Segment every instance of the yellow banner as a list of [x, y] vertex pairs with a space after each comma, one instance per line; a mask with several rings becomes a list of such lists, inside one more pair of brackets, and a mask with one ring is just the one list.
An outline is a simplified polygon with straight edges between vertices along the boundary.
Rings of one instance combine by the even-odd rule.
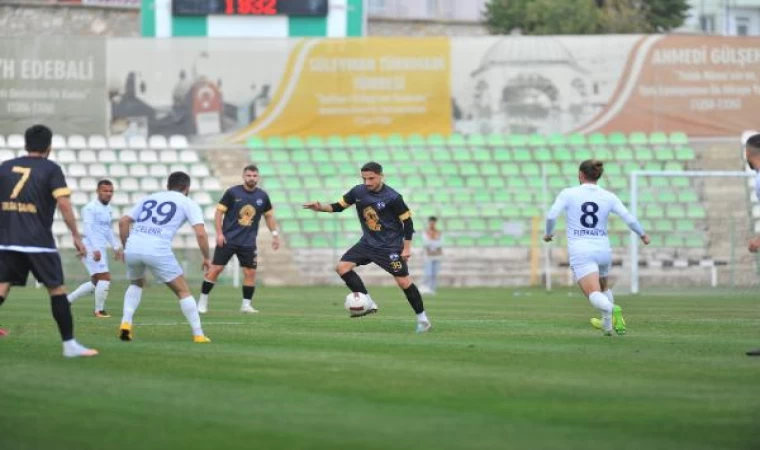
[[283, 77], [271, 102], [263, 115], [232, 137], [232, 141], [241, 142], [252, 136], [309, 136], [432, 133], [450, 134], [452, 128], [450, 88], [450, 42], [447, 38], [419, 39], [379, 38], [381, 39], [315, 40], [303, 41], [292, 49]]

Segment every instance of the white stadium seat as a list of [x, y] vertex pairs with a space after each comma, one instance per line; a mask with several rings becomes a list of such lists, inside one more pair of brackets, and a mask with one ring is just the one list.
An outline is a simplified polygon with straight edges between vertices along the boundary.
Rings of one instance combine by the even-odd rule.
[[98, 160], [103, 163], [113, 163], [117, 162], [117, 158], [116, 153], [112, 150], [108, 149], [104, 149], [97, 152]]
[[5, 136], [1, 135], [0, 136], [0, 148], [5, 147], [7, 146]]
[[105, 165], [97, 163], [89, 165], [89, 172], [90, 176], [99, 178], [103, 178], [108, 176], [108, 171]]
[[162, 135], [151, 135], [148, 141], [149, 148], [157, 150], [162, 150], [168, 148], [168, 143], [166, 137]]
[[97, 156], [94, 150], [82, 150], [80, 152], [79, 150], [77, 157], [78, 157], [78, 161], [84, 163], [95, 163], [97, 160]]
[[85, 165], [81, 164], [70, 164], [68, 167], [68, 175], [76, 177], [82, 177], [87, 176], [87, 169]]
[[9, 149], [2, 148], [1, 150], [0, 148], [0, 161], [3, 161], [15, 158], [16, 156], [15, 152]]
[[11, 148], [16, 150], [25, 148], [25, 141], [24, 136], [17, 134], [12, 134], [7, 137], [6, 142], [7, 147]]
[[152, 164], [149, 169], [149, 174], [154, 177], [160, 178], [162, 179], [168, 177], [169, 173], [167, 166], [162, 164]]
[[176, 151], [174, 150], [164, 150], [159, 153], [159, 160], [164, 163], [175, 163], [179, 161], [178, 155]]
[[54, 223], [53, 221], [52, 231], [54, 235], [66, 235], [68, 232], [69, 234], [68, 229], [64, 222], [60, 221], [55, 221]]
[[209, 205], [213, 203], [213, 199], [211, 197], [207, 192], [201, 192], [196, 192], [192, 194], [193, 201], [194, 200], [200, 205]]
[[169, 171], [170, 173], [177, 172], [179, 171], [188, 173], [188, 168], [186, 165], [182, 164], [171, 164], [169, 167]]
[[119, 154], [118, 158], [120, 162], [125, 163], [134, 163], [138, 162], [137, 154], [135, 151], [131, 150], [122, 150]]
[[178, 150], [184, 149], [188, 147], [188, 142], [186, 137], [182, 135], [172, 135], [169, 139], [169, 147], [175, 149], [180, 149]]
[[108, 148], [108, 143], [105, 137], [100, 135], [91, 135], [88, 139], [88, 146], [90, 149], [97, 150]]
[[112, 177], [125, 177], [129, 175], [129, 173], [126, 165], [116, 163], [118, 164], [112, 164], [109, 171]]
[[153, 150], [143, 150], [139, 152], [139, 161], [143, 163], [155, 163], [159, 161], [157, 152]]
[[[77, 178], [76, 178], [71, 177], [66, 179], [67, 186], [73, 191], [79, 190], [79, 183]], [[64, 170], [64, 174], [66, 173]]]
[[126, 140], [124, 136], [112, 136], [108, 138], [108, 147], [114, 150], [122, 150], [127, 148], [127, 144]]
[[159, 181], [156, 179], [151, 177], [147, 177], [140, 180], [140, 189], [149, 192], [155, 192], [161, 190]]
[[204, 209], [204, 216], [205, 220], [214, 221], [215, 217], [216, 206], [214, 205], [210, 206], [209, 206]]
[[129, 166], [129, 171], [131, 176], [138, 177], [143, 177], [148, 176], [148, 169], [146, 165], [144, 164], [133, 164]]
[[148, 144], [147, 139], [143, 136], [131, 136], [128, 141], [128, 148], [138, 150], [148, 149]]
[[77, 162], [77, 157], [76, 153], [72, 150], [61, 150], [56, 152], [55, 157], [50, 159], [53, 159], [59, 163], [64, 164], [72, 163]]
[[181, 151], [179, 156], [179, 160], [184, 163], [195, 163], [199, 162], [199, 158], [196, 152], [192, 150], [183, 150], [185, 151]]
[[191, 167], [191, 174], [189, 174], [193, 177], [206, 177], [210, 175], [210, 173], [208, 167], [204, 165], [195, 165]]
[[203, 189], [209, 191], [207, 190], [213, 191], [220, 190], [221, 188], [221, 184], [218, 179], [210, 177], [203, 179]]
[[80, 190], [86, 192], [91, 193], [97, 189], [97, 179], [92, 177], [84, 177], [80, 179], [79, 184]]
[[130, 200], [129, 196], [125, 192], [117, 191], [112, 198], [112, 202], [114, 205], [121, 206], [129, 205], [130, 204]]
[[120, 189], [128, 192], [132, 192], [140, 190], [138, 182], [135, 178], [124, 178], [121, 183], [121, 187]]
[[85, 205], [89, 200], [88, 194], [82, 191], [76, 191], [74, 192], [73, 192], [71, 197], [72, 201], [73, 204], [79, 206]]
[[139, 202], [147, 196], [149, 195], [147, 192], [143, 191], [138, 191], [130, 194], [130, 205], [133, 205]]
[[68, 148], [68, 145], [65, 137], [61, 135], [56, 134], [52, 136], [51, 147], [54, 149], [64, 149]]
[[[88, 147], [86, 140], [83, 135], [72, 135], [67, 138], [68, 148], [75, 149], [84, 149]], [[103, 141], [105, 145], [105, 140], [103, 140]]]

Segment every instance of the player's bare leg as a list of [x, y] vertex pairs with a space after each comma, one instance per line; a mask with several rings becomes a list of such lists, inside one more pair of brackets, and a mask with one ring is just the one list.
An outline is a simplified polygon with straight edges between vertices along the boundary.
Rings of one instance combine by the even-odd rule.
[[180, 306], [183, 313], [191, 326], [193, 335], [193, 341], [196, 343], [208, 343], [212, 341], [204, 335], [201, 325], [201, 320], [198, 311], [196, 302], [191, 293], [187, 281], [183, 275], [180, 275], [172, 281], [166, 283], [175, 294], [180, 301]]
[[379, 307], [372, 299], [361, 278], [354, 270], [357, 265], [355, 263], [347, 261], [339, 261], [336, 267], [336, 272], [342, 279], [351, 292], [358, 292], [367, 295], [372, 303], [372, 307], [365, 313], [361, 315], [353, 316], [351, 317], [361, 317], [369, 314], [373, 314], [379, 312]]
[[410, 276], [398, 276], [394, 277], [397, 284], [403, 291], [410, 305], [414, 311], [417, 317], [417, 326], [416, 331], [419, 333], [423, 333], [429, 331], [432, 327], [432, 326], [425, 312], [422, 297], [417, 287], [413, 282]]
[[222, 271], [224, 270], [225, 266], [221, 265], [215, 265], [211, 264], [209, 271], [205, 274], [201, 289], [201, 294], [198, 301], [197, 308], [199, 313], [204, 314], [208, 312], [208, 297]]
[[119, 338], [123, 341], [131, 341], [133, 338], [133, 317], [141, 301], [142, 292], [144, 284], [144, 278], [131, 280], [124, 297], [123, 315], [119, 331]]
[[[10, 283], [0, 283], [0, 306], [2, 306], [9, 293], [10, 289]], [[8, 335], [8, 331], [6, 329], [0, 328], [0, 337], [3, 337]]]
[[243, 271], [244, 277], [242, 290], [243, 296], [240, 312], [245, 313], [258, 313], [259, 311], [254, 308], [252, 304], [252, 299], [255, 292], [256, 269], [247, 267], [243, 267]]

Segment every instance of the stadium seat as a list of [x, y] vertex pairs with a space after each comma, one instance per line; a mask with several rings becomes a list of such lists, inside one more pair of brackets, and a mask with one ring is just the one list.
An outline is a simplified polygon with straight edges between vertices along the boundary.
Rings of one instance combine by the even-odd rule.
[[201, 191], [199, 192], [191, 193], [192, 198], [200, 205], [209, 205], [215, 203], [209, 193]]
[[120, 181], [120, 190], [123, 190], [127, 192], [134, 192], [140, 190], [139, 184], [136, 178], [128, 177], [130, 178], [125, 178]]
[[96, 162], [98, 158], [97, 157], [97, 153], [93, 150], [80, 150], [77, 155], [78, 161], [85, 164], [91, 164]]
[[[7, 160], [12, 159], [16, 157], [16, 155], [14, 151], [8, 149], [0, 148], [0, 162]], [[59, 157], [57, 161], [60, 161]]]
[[144, 177], [139, 180], [141, 190], [149, 192], [156, 192], [161, 190], [161, 185], [156, 178], [148, 177]]
[[696, 157], [694, 150], [690, 147], [686, 146], [682, 146], [677, 148], [675, 152], [676, 159], [682, 161], [690, 161], [695, 159]]
[[686, 134], [682, 132], [674, 132], [670, 134], [669, 139], [669, 143], [672, 145], [686, 145], [690, 142]]
[[[196, 152], [192, 150], [181, 150], [179, 153], [179, 162], [191, 164], [196, 163], [200, 161], [198, 156]], [[172, 148], [176, 148], [174, 145]]]
[[108, 142], [104, 136], [98, 135], [92, 135], [87, 138], [87, 146], [81, 146], [75, 145], [76, 142], [72, 143], [70, 140], [70, 148], [89, 148], [93, 150], [99, 150], [103, 149], [108, 148]]
[[176, 150], [161, 150], [158, 154], [158, 158], [161, 163], [174, 163], [179, 162], [178, 154]]
[[148, 167], [144, 164], [132, 164], [128, 166], [130, 176], [135, 177], [144, 177], [148, 176]]
[[109, 172], [104, 164], [97, 163], [89, 164], [89, 175], [93, 177], [99, 178], [103, 178], [108, 176]]
[[97, 151], [97, 155], [99, 162], [104, 163], [113, 163], [117, 162], [117, 156], [115, 152], [109, 149], [103, 149]]
[[94, 192], [97, 188], [98, 179], [91, 177], [83, 177], [79, 179], [79, 189], [86, 192]]
[[585, 135], [577, 133], [576, 133], [569, 135], [566, 140], [566, 144], [569, 146], [582, 146], [587, 144], [587, 140]]
[[110, 136], [108, 139], [108, 147], [114, 150], [123, 150], [128, 148], [127, 142], [125, 136]]
[[[164, 179], [168, 177], [169, 171], [167, 166], [163, 164], [152, 164], [148, 166], [149, 168], [149, 175], [160, 179]], [[194, 165], [193, 170], [199, 170], [202, 168], [208, 171], [207, 167], [204, 165], [195, 167]]]
[[[50, 157], [60, 164], [67, 164], [77, 162], [77, 157], [76, 153], [72, 150], [59, 150], [61, 151], [56, 151], [54, 157]], [[10, 157], [6, 159], [11, 159]]]
[[131, 149], [138, 150], [143, 150], [148, 148], [148, 140], [143, 136], [132, 136], [127, 139], [127, 147]]
[[153, 135], [149, 137], [147, 144], [149, 148], [156, 150], [164, 150], [168, 148], [168, 141], [165, 136], [161, 135]]
[[632, 145], [636, 146], [637, 145], [646, 145], [649, 143], [647, 134], [643, 132], [631, 132], [628, 137], [628, 142]]
[[188, 143], [187, 138], [183, 135], [172, 135], [169, 139], [169, 147], [176, 150], [183, 150], [188, 147]]
[[667, 134], [662, 132], [654, 132], [649, 135], [648, 142], [651, 145], [665, 145], [669, 143], [669, 139]]
[[158, 153], [154, 150], [141, 150], [138, 154], [138, 158], [141, 163], [147, 163], [145, 164], [155, 163], [159, 162]]
[[56, 150], [68, 148], [68, 144], [66, 139], [63, 135], [54, 134], [52, 138], [51, 145], [52, 149]]
[[25, 141], [24, 136], [17, 134], [12, 134], [6, 137], [6, 143], [7, 147], [15, 150], [19, 150], [25, 148]]
[[606, 135], [601, 133], [593, 133], [587, 137], [587, 144], [591, 146], [602, 146], [607, 145], [608, 141]]

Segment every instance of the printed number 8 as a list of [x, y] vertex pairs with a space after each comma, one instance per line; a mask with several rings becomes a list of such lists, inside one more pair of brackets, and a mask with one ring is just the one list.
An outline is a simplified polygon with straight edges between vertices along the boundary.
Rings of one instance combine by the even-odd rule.
[[594, 202], [586, 202], [581, 205], [581, 210], [583, 213], [580, 219], [582, 225], [586, 228], [595, 228], [599, 221], [599, 217], [595, 214], [599, 211], [599, 205]]
[[[164, 202], [160, 204], [154, 200], [148, 200], [143, 204], [141, 212], [136, 221], [140, 223], [152, 218], [152, 223], [156, 225], [165, 225], [173, 218], [176, 213], [177, 207], [174, 202]], [[157, 217], [153, 217], [154, 210]]]

